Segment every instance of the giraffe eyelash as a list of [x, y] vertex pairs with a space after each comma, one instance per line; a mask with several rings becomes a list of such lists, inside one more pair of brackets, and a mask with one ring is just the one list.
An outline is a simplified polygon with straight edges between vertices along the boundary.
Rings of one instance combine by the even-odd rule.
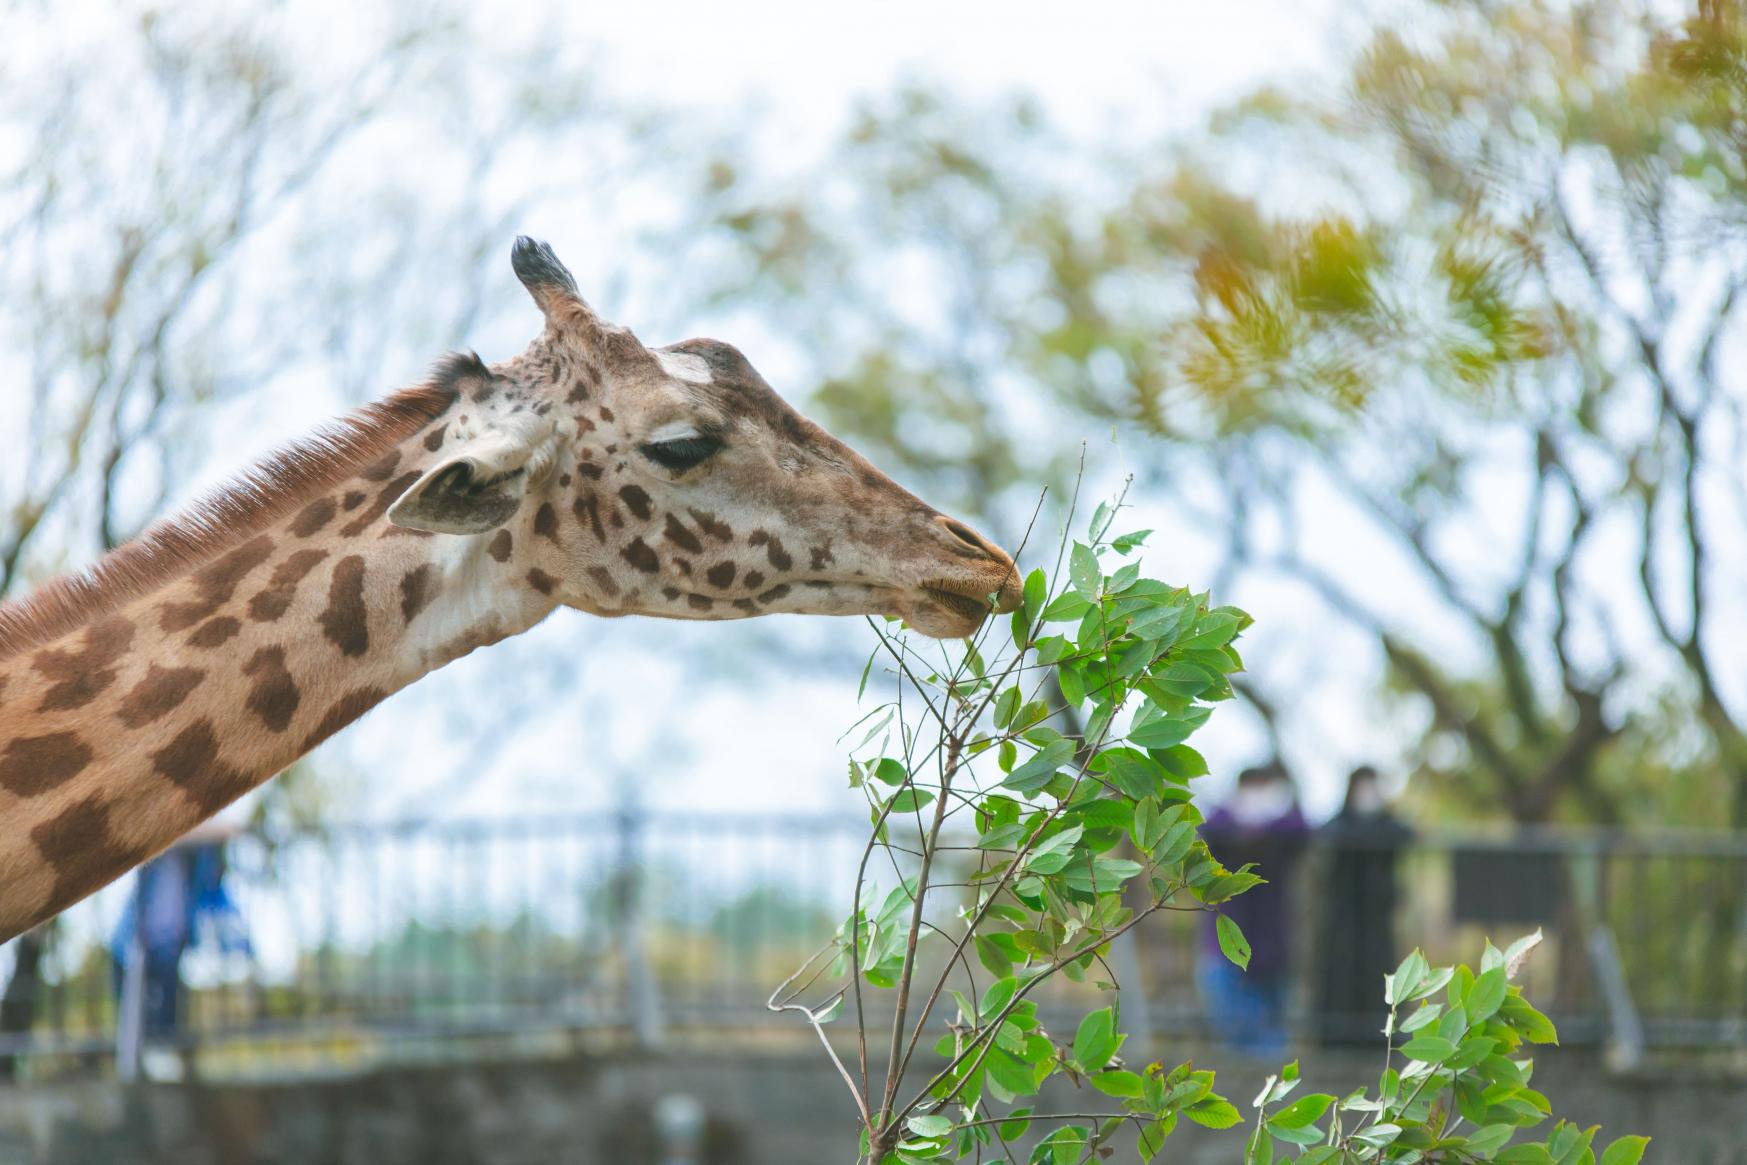
[[698, 435], [646, 443], [640, 446], [640, 452], [651, 461], [668, 470], [678, 472], [688, 470], [697, 466], [720, 450], [725, 443], [718, 438], [706, 435]]

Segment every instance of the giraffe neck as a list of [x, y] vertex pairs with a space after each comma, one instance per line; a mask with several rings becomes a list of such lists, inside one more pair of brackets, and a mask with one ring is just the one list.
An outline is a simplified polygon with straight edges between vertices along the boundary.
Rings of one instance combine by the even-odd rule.
[[356, 471], [324, 484], [281, 519], [239, 534], [185, 574], [92, 617], [53, 640], [0, 659], [0, 941], [19, 933], [168, 846], [194, 825], [269, 778], [394, 692], [466, 652], [531, 627], [554, 606], [532, 588], [502, 586], [517, 528], [477, 537], [428, 536], [389, 525], [383, 514], [442, 448], [440, 419]]

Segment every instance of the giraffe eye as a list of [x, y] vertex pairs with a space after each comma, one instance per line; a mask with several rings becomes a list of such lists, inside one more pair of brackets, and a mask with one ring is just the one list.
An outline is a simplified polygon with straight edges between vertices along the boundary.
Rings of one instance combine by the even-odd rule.
[[719, 438], [705, 435], [690, 436], [646, 443], [640, 446], [640, 451], [650, 460], [671, 471], [683, 471], [696, 467], [720, 450], [724, 443]]

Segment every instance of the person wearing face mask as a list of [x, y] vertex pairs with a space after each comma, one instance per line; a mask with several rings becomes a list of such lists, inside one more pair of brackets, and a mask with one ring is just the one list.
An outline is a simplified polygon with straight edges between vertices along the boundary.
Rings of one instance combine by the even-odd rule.
[[1318, 832], [1326, 854], [1326, 875], [1319, 903], [1322, 912], [1314, 983], [1315, 1027], [1322, 1043], [1374, 1043], [1386, 1015], [1381, 983], [1398, 962], [1393, 926], [1398, 896], [1396, 861], [1401, 850], [1411, 839], [1411, 830], [1389, 810], [1376, 769], [1366, 764], [1351, 772], [1343, 808]]
[[1276, 762], [1242, 771], [1232, 798], [1209, 815], [1202, 833], [1214, 857], [1231, 870], [1252, 862], [1267, 882], [1224, 904], [1220, 909], [1241, 927], [1252, 948], [1247, 971], [1232, 964], [1219, 951], [1214, 915], [1208, 914], [1198, 975], [1215, 1033], [1235, 1049], [1269, 1059], [1282, 1053], [1286, 1043], [1286, 1007], [1291, 967], [1290, 916], [1293, 876], [1310, 830], [1298, 804], [1295, 786], [1283, 766]]

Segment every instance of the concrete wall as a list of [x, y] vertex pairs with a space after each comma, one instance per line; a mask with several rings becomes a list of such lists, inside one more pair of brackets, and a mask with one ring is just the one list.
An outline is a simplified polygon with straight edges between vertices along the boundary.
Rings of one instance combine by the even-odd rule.
[[[812, 1165], [853, 1160], [855, 1140], [854, 1110], [844, 1086], [819, 1053], [787, 1050], [744, 1053], [706, 1051], [388, 1069], [286, 1083], [120, 1086], [108, 1080], [0, 1087], [0, 1165], [569, 1165], [639, 1165], [657, 1162], [650, 1102], [663, 1095], [693, 1095], [708, 1111], [704, 1160], [711, 1165]], [[1562, 1114], [1613, 1133], [1642, 1132], [1656, 1137], [1648, 1160], [1684, 1165], [1747, 1165], [1747, 1085], [1741, 1075], [1721, 1071], [1663, 1070], [1616, 1077], [1585, 1053], [1554, 1053], [1538, 1056], [1536, 1080]], [[1317, 1090], [1340, 1092], [1375, 1078], [1376, 1054], [1312, 1053], [1301, 1058], [1306, 1075]], [[1242, 1138], [1190, 1129], [1175, 1135], [1164, 1159], [1173, 1162], [1237, 1162]], [[1270, 1067], [1217, 1053], [1201, 1053], [1196, 1064], [1219, 1069], [1221, 1087], [1243, 1108]], [[1085, 1101], [1069, 1091], [1048, 1101], [1062, 1108]]]

